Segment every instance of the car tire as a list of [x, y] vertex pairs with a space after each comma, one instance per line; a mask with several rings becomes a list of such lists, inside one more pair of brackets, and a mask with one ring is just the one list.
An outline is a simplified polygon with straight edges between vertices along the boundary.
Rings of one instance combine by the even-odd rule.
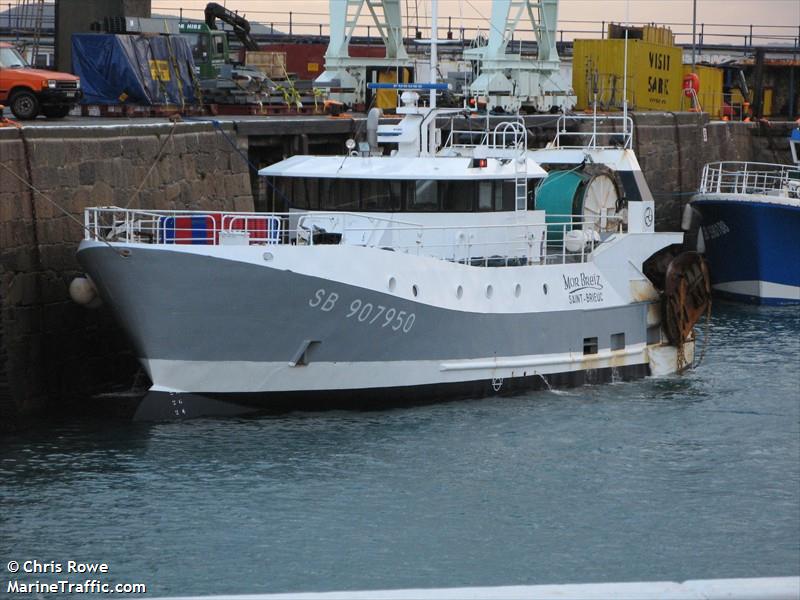
[[16, 92], [11, 96], [9, 104], [11, 110], [16, 118], [22, 120], [35, 119], [39, 112], [40, 107], [39, 102], [35, 95], [29, 91], [24, 90]]
[[69, 106], [51, 106], [49, 107], [42, 107], [42, 113], [48, 118], [65, 118], [72, 108]]

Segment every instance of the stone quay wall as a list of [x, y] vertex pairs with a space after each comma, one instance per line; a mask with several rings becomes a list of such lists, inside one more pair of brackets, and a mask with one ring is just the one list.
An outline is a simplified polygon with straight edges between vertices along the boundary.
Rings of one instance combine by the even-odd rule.
[[[170, 209], [253, 210], [248, 164], [223, 134], [207, 123], [168, 123], [164, 124], [58, 127], [0, 128], [0, 184], [0, 429], [27, 415], [54, 412], [133, 376], [137, 368], [127, 340], [105, 306], [93, 311], [72, 303], [67, 292], [70, 281], [81, 272], [74, 253], [83, 236], [83, 208], [108, 205]], [[248, 145], [237, 138], [230, 125], [225, 125], [228, 137], [246, 155]]]

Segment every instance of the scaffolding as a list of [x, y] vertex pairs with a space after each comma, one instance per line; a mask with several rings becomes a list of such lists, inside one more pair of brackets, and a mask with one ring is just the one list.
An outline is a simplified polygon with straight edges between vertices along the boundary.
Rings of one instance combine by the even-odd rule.
[[31, 64], [36, 66], [40, 48], [44, 16], [44, 10], [45, 0], [16, 0], [14, 10], [9, 12], [12, 32], [19, 38], [24, 38], [24, 45]]

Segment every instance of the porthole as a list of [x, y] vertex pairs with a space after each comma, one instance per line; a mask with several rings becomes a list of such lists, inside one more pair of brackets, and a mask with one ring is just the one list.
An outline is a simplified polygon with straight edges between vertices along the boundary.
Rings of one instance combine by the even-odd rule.
[[522, 289], [520, 284], [516, 284], [515, 287], [514, 291], [514, 295], [517, 299], [518, 298], [521, 296]]
[[416, 284], [412, 285], [412, 293], [414, 297], [417, 297], [419, 293], [419, 290]]
[[392, 276], [389, 280], [388, 285], [388, 289], [391, 291], [395, 291], [396, 287], [396, 279]]
[[265, 261], [269, 261], [273, 260], [274, 257], [272, 253], [268, 252], [264, 252], [263, 254], [263, 258]]
[[486, 288], [486, 295], [487, 299], [491, 299], [493, 294], [493, 289], [492, 285], [488, 285]]
[[456, 290], [456, 296], [459, 300], [460, 299], [463, 297], [463, 287], [460, 285], [459, 285]]

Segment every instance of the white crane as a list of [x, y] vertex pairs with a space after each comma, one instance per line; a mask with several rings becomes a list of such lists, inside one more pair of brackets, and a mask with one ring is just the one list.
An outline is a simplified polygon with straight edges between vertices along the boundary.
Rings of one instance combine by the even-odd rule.
[[[329, 97], [349, 105], [366, 103], [366, 83], [371, 82], [376, 69], [412, 67], [412, 63], [407, 54], [403, 42], [400, 0], [329, 0], [330, 20], [330, 41], [325, 56], [325, 70], [315, 81], [314, 86], [330, 90]], [[351, 57], [349, 53], [349, 44], [365, 6], [386, 48], [386, 57]]]
[[[478, 76], [470, 86], [470, 93], [474, 96], [486, 96], [490, 108], [499, 107], [508, 112], [515, 112], [521, 108], [530, 108], [539, 112], [545, 112], [555, 108], [568, 109], [573, 107], [576, 101], [570, 82], [561, 73], [555, 38], [557, 24], [558, 0], [493, 0], [488, 45], [465, 50], [465, 57], [477, 63]], [[524, 59], [519, 53], [508, 53], [509, 43], [518, 27], [527, 22], [533, 31], [538, 47], [537, 60]]]

